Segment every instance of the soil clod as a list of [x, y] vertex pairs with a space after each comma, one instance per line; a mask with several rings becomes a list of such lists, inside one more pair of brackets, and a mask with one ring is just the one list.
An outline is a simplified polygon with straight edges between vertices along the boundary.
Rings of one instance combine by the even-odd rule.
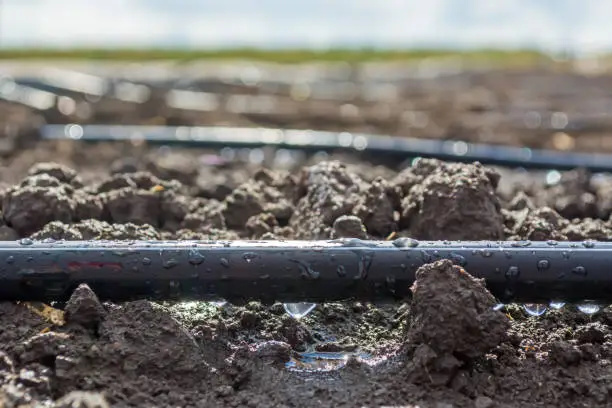
[[459, 368], [474, 362], [505, 340], [509, 322], [502, 312], [494, 311], [495, 299], [486, 289], [483, 281], [476, 279], [463, 269], [447, 259], [420, 267], [416, 274], [416, 280], [412, 288], [413, 296], [412, 311], [406, 339], [405, 351], [413, 360], [407, 365], [411, 376], [422, 376], [436, 382], [446, 383], [451, 380]]
[[331, 237], [335, 239], [340, 238], [352, 238], [367, 239], [367, 231], [360, 218], [350, 215], [344, 215], [339, 217], [334, 221], [333, 226]]
[[504, 234], [500, 200], [495, 191], [499, 179], [498, 175], [478, 164], [450, 164], [434, 160], [419, 160], [413, 170], [415, 179], [423, 179], [420, 183], [414, 185], [402, 200], [402, 224], [409, 229], [411, 235], [417, 239], [434, 240], [498, 240], [503, 238]]

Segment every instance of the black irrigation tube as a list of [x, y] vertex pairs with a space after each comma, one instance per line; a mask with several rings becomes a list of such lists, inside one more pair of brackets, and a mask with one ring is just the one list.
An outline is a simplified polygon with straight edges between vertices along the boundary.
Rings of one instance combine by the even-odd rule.
[[52, 109], [56, 106], [57, 100], [60, 95], [50, 91], [37, 88], [15, 82], [11, 80], [0, 79], [0, 100], [1, 100], [25, 106], [37, 112], [46, 112]]
[[307, 151], [348, 151], [391, 159], [402, 160], [417, 157], [428, 157], [451, 161], [466, 162], [478, 161], [487, 165], [552, 170], [569, 170], [577, 168], [584, 168], [596, 172], [612, 172], [612, 155], [544, 150], [491, 145], [458, 141], [447, 141], [355, 133], [302, 130], [289, 130], [258, 128], [218, 127], [181, 127], [122, 125], [70, 125], [47, 125], [41, 128], [41, 136], [45, 139], [75, 139], [92, 142], [143, 139], [151, 143], [187, 146], [254, 148], [269, 146]]
[[[39, 78], [14, 78], [13, 81], [18, 85], [36, 89], [44, 91], [55, 94], [59, 96], [80, 97], [85, 97], [85, 95], [90, 95], [83, 91], [76, 90], [74, 87], [67, 88], [62, 86], [58, 84], [54, 84], [43, 80]], [[102, 97], [102, 94], [95, 95], [96, 96]]]
[[484, 279], [489, 290], [502, 302], [538, 303], [553, 300], [578, 303], [590, 301], [606, 304], [612, 303], [612, 243], [586, 242], [421, 242], [404, 238], [393, 241], [363, 241], [355, 239], [332, 241], [266, 241], [199, 242], [195, 241], [103, 241], [65, 242], [33, 241], [27, 238], [17, 242], [0, 242], [0, 301], [64, 301], [79, 283], [88, 283], [101, 299], [119, 301], [142, 298], [162, 300], [208, 300], [222, 298], [237, 304], [251, 300], [297, 302], [303, 301], [316, 302], [345, 300], [392, 301], [409, 296], [416, 270], [424, 264], [446, 258], [462, 266], [473, 275]]

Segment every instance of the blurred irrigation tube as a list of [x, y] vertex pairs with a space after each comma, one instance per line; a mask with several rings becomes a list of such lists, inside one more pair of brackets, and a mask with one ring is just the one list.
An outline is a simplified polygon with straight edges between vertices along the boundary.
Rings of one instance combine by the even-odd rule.
[[154, 144], [186, 146], [252, 148], [270, 147], [299, 150], [307, 152], [330, 151], [346, 151], [391, 160], [401, 161], [419, 157], [428, 157], [460, 162], [471, 162], [478, 161], [482, 164], [550, 170], [569, 170], [577, 168], [584, 168], [596, 172], [612, 172], [612, 155], [555, 151], [492, 145], [450, 140], [445, 141], [404, 137], [342, 132], [261, 128], [217, 127], [186, 127], [111, 125], [46, 125], [41, 128], [41, 138], [54, 140], [69, 139], [87, 142], [139, 140]]

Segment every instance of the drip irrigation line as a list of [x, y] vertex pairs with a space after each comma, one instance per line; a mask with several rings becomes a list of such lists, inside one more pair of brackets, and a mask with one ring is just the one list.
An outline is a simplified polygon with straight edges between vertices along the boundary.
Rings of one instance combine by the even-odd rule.
[[395, 241], [364, 241], [356, 239], [328, 241], [228, 241], [224, 242], [174, 241], [79, 241], [65, 242], [33, 241], [27, 238], [17, 242], [0, 242], [0, 301], [65, 301], [79, 283], [87, 283], [102, 300], [122, 301], [144, 298], [158, 300], [212, 300], [222, 298], [237, 304], [253, 300], [295, 302], [317, 302], [351, 300], [390, 302], [409, 297], [417, 268], [440, 259], [450, 259], [476, 277], [484, 279], [487, 287], [500, 302], [542, 303], [554, 300], [577, 303], [591, 301], [606, 304], [612, 303], [612, 273], [609, 266], [612, 255], [612, 243], [578, 242], [423, 242], [402, 238]]
[[59, 96], [68, 96], [72, 97], [79, 96], [83, 97], [86, 93], [76, 89], [64, 87], [58, 84], [51, 83], [39, 78], [24, 78], [13, 78], [13, 81], [18, 85], [31, 88], [40, 90], [55, 94]]
[[26, 85], [19, 84], [9, 79], [0, 78], [0, 100], [1, 100], [25, 106], [37, 112], [45, 112], [55, 107], [59, 96], [55, 93]]
[[108, 93], [110, 86], [110, 79], [108, 78], [76, 71], [53, 68], [48, 68], [42, 72], [40, 77], [36, 78], [36, 82], [42, 85], [56, 89], [89, 95], [101, 98]]
[[150, 143], [185, 146], [256, 148], [269, 146], [313, 152], [322, 151], [346, 151], [390, 159], [404, 160], [417, 157], [427, 157], [460, 162], [480, 162], [486, 165], [551, 170], [567, 170], [582, 168], [595, 172], [612, 172], [612, 155], [544, 150], [491, 145], [458, 141], [447, 141], [355, 133], [302, 130], [288, 130], [268, 128], [156, 126], [120, 125], [44, 125], [41, 130], [41, 137], [45, 139], [71, 139], [94, 142], [107, 141], [145, 140]]

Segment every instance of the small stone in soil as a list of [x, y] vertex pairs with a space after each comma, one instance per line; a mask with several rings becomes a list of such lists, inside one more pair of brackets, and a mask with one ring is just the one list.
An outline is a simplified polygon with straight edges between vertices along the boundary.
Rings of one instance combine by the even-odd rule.
[[106, 314], [106, 312], [95, 293], [91, 289], [87, 284], [81, 284], [75, 289], [65, 307], [65, 320], [69, 323], [75, 323], [87, 327], [94, 327], [101, 322]]
[[251, 350], [255, 356], [259, 358], [266, 363], [271, 364], [277, 364], [281, 365], [286, 363], [290, 360], [292, 352], [291, 346], [285, 342], [272, 340], [270, 341], [266, 341], [257, 345]]

